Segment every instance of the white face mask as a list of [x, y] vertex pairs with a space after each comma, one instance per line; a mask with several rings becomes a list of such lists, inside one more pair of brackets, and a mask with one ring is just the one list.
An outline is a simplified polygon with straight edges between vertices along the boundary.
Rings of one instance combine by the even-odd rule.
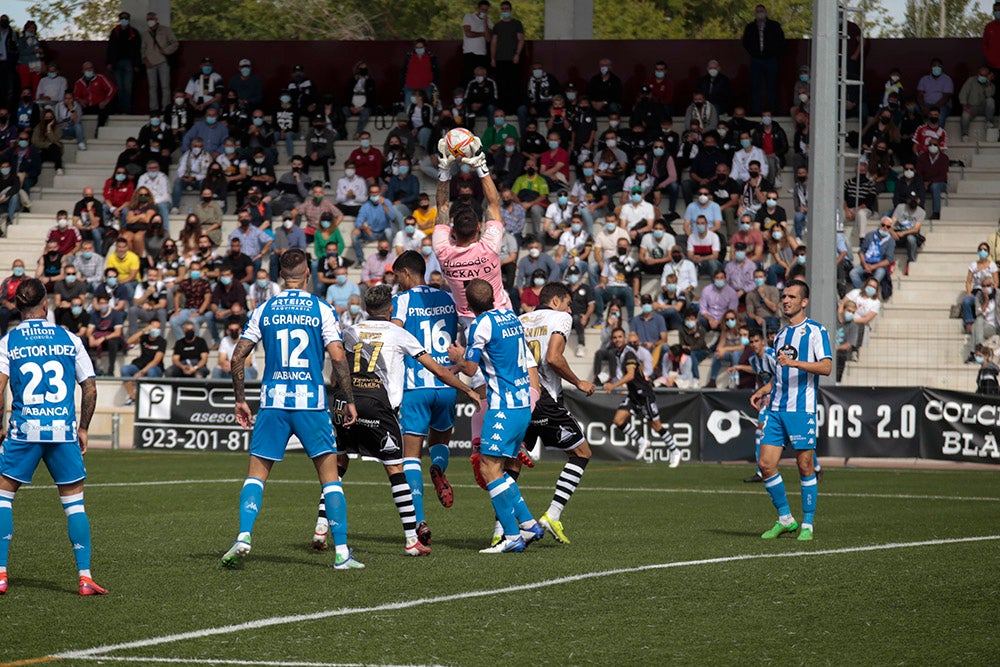
[[928, 150], [933, 156], [933, 154], [937, 154], [940, 150], [938, 146], [934, 145], [930, 145], [929, 147], [928, 145]]
[[714, 78], [715, 77], [719, 74], [719, 70], [714, 68], [708, 70], [708, 74], [712, 77]]
[[913, 178], [915, 174], [914, 170], [910, 169], [906, 169], [903, 173], [905, 178], [909, 179]]
[[355, 176], [356, 170], [351, 168], [347, 168], [349, 169], [345, 169], [345, 176], [348, 178], [352, 178]]

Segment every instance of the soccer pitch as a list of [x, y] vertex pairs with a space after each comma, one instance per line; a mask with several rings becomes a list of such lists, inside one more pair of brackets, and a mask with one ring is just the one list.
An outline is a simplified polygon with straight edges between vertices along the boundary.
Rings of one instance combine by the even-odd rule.
[[[88, 456], [87, 506], [94, 530], [94, 578], [112, 592], [105, 598], [80, 598], [62, 510], [44, 471], [14, 501], [15, 535], [10, 558], [11, 589], [0, 600], [0, 665], [37, 664], [347, 665], [618, 664], [996, 664], [1000, 649], [995, 623], [1000, 607], [1000, 477], [993, 471], [908, 471], [829, 468], [820, 489], [815, 542], [802, 544], [789, 536], [765, 543], [758, 535], [775, 521], [773, 509], [761, 486], [740, 483], [751, 467], [687, 464], [675, 470], [637, 464], [592, 463], [562, 518], [572, 545], [559, 545], [548, 536], [522, 554], [480, 555], [493, 527], [487, 494], [474, 485], [467, 460], [454, 458], [448, 475], [457, 489], [454, 508], [441, 508], [428, 481], [426, 507], [434, 538], [430, 558], [404, 557], [402, 532], [381, 465], [355, 461], [345, 480], [352, 548], [367, 569], [347, 572], [332, 569], [332, 554], [309, 550], [319, 486], [310, 463], [296, 451], [274, 468], [254, 535], [254, 547], [241, 570], [223, 570], [218, 561], [236, 534], [238, 496], [247, 460], [239, 455], [92, 451]], [[522, 474], [521, 488], [536, 517], [546, 509], [561, 464], [544, 462]], [[797, 476], [786, 464], [789, 495], [795, 516], [801, 516]]]

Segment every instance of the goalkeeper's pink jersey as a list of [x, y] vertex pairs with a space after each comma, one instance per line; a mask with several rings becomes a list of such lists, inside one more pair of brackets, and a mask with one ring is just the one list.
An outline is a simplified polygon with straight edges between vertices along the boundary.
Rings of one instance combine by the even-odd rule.
[[485, 280], [494, 288], [494, 308], [511, 308], [511, 303], [509, 297], [502, 284], [499, 253], [503, 238], [503, 223], [499, 221], [488, 221], [479, 241], [465, 247], [457, 246], [451, 236], [452, 231], [450, 226], [441, 224], [435, 225], [432, 236], [433, 248], [441, 266], [443, 275], [448, 282], [460, 317], [475, 317], [469, 308], [465, 292], [467, 282], [477, 278]]

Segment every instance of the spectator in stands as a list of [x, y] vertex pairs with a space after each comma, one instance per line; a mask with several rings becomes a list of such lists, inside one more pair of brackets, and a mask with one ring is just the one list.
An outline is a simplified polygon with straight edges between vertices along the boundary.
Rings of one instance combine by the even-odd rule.
[[208, 321], [209, 329], [216, 346], [220, 343], [218, 327], [221, 323], [225, 326], [231, 317], [242, 318], [246, 316], [246, 293], [241, 275], [239, 280], [234, 279], [234, 273], [232, 267], [224, 265], [220, 272], [219, 279], [213, 290], [210, 305], [213, 317]]
[[203, 140], [196, 137], [190, 144], [190, 150], [186, 150], [181, 156], [177, 171], [177, 175], [174, 182], [172, 196], [172, 206], [170, 213], [176, 214], [180, 212], [181, 199], [183, 192], [195, 190], [201, 191], [209, 166], [212, 162], [212, 156], [205, 151]]
[[801, 64], [798, 69], [798, 72], [792, 86], [792, 105], [789, 115], [794, 118], [797, 110], [804, 110], [808, 114], [808, 102], [811, 93], [810, 80], [810, 68], [808, 64]]
[[755, 290], [753, 277], [756, 269], [756, 264], [747, 258], [747, 247], [745, 243], [739, 242], [734, 245], [733, 258], [724, 265], [727, 283], [736, 290], [739, 298], [743, 302], [744, 296]]
[[83, 109], [81, 105], [75, 101], [72, 92], [66, 92], [58, 103], [54, 105], [53, 110], [55, 120], [61, 132], [60, 138], [72, 138], [76, 140], [79, 150], [83, 151], [87, 150], [84, 128], [82, 123]]
[[364, 256], [363, 243], [380, 239], [390, 242], [394, 231], [394, 225], [399, 222], [399, 217], [397, 212], [383, 196], [380, 188], [376, 183], [368, 187], [368, 200], [362, 205], [357, 217], [353, 231], [354, 241], [354, 250], [358, 262], [364, 262]]
[[543, 239], [546, 245], [552, 245], [558, 241], [563, 231], [569, 227], [571, 219], [575, 212], [575, 208], [570, 201], [568, 191], [564, 188], [560, 188], [556, 193], [556, 200], [547, 206], [543, 219]]
[[141, 57], [146, 69], [149, 89], [149, 108], [155, 112], [167, 105], [170, 94], [170, 81], [171, 75], [169, 57], [176, 53], [180, 45], [171, 28], [159, 23], [156, 12], [148, 12], [146, 20], [147, 29], [141, 32]]
[[[105, 264], [106, 269], [114, 269], [122, 285], [133, 286], [139, 275], [141, 267], [140, 255], [129, 249], [129, 241], [124, 238], [117, 238], [115, 245], [115, 251], [108, 254]], [[132, 295], [128, 294], [127, 299], [131, 301]]]
[[719, 115], [717, 110], [711, 103], [706, 101], [704, 93], [697, 91], [693, 93], [692, 103], [686, 108], [684, 126], [686, 130], [691, 130], [693, 122], [697, 121], [699, 127], [704, 131], [716, 130], [719, 119]]
[[322, 166], [325, 187], [330, 187], [330, 162], [335, 159], [334, 147], [335, 135], [333, 131], [327, 128], [324, 120], [320, 117], [315, 117], [312, 121], [313, 132], [305, 135], [305, 149], [304, 162], [307, 174], [309, 167]]
[[544, 253], [541, 241], [534, 237], [526, 238], [527, 254], [521, 258], [518, 264], [515, 285], [519, 288], [530, 286], [531, 277], [539, 268], [546, 273], [546, 282], [558, 281], [561, 269], [548, 253]]
[[[65, 328], [78, 336], [82, 339], [85, 339], [86, 333], [90, 320], [88, 312], [84, 308], [84, 300], [81, 296], [73, 299], [69, 303], [67, 308], [57, 309], [55, 320], [56, 324]], [[1, 313], [3, 306], [0, 306]]]
[[501, 19], [492, 28], [490, 43], [490, 65], [494, 70], [498, 84], [500, 106], [505, 109], [515, 109], [519, 101], [520, 80], [519, 67], [525, 41], [525, 31], [521, 21], [512, 17], [512, 4], [506, 1], [501, 4]]
[[65, 77], [61, 75], [57, 63], [52, 61], [47, 66], [46, 76], [41, 79], [35, 87], [36, 93], [35, 99], [39, 105], [46, 106], [50, 106], [54, 105], [63, 99], [63, 95], [68, 91], [72, 92], [68, 86], [68, 82]]
[[780, 327], [781, 314], [780, 305], [780, 294], [776, 286], [766, 284], [766, 272], [758, 267], [753, 274], [754, 289], [745, 294], [745, 299], [747, 323], [753, 331], [763, 331], [767, 333], [775, 333]]
[[721, 163], [728, 162], [728, 155], [718, 147], [718, 136], [716, 132], [709, 132], [704, 135], [690, 163], [690, 178], [683, 183], [685, 201], [689, 204], [695, 197], [698, 192], [698, 188], [709, 186], [711, 180], [715, 178], [717, 166]]
[[655, 364], [659, 359], [661, 348], [667, 341], [667, 328], [663, 317], [654, 312], [653, 297], [647, 293], [640, 297], [640, 313], [631, 319], [629, 326], [631, 332], [638, 335], [640, 346], [651, 352]]
[[370, 286], [374, 286], [382, 282], [385, 274], [391, 267], [397, 256], [393, 252], [388, 238], [380, 238], [378, 241], [375, 254], [369, 256], [364, 262], [361, 273], [361, 282]]
[[937, 139], [940, 150], [947, 150], [947, 135], [942, 118], [946, 118], [937, 107], [932, 107], [927, 111], [926, 118], [926, 122], [916, 128], [912, 135], [913, 150], [916, 158], [928, 151], [928, 147], [931, 139]]
[[475, 120], [482, 116], [489, 123], [494, 114], [499, 96], [498, 84], [494, 79], [489, 77], [485, 66], [479, 66], [474, 69], [473, 75], [469, 80], [463, 94], [465, 104], [467, 108], [467, 124], [470, 130], [474, 131]]
[[409, 216], [415, 209], [418, 202], [420, 186], [419, 179], [411, 171], [411, 164], [409, 159], [402, 157], [398, 163], [398, 173], [392, 176], [388, 181], [385, 197], [396, 210], [396, 218], [400, 221]]
[[371, 112], [375, 108], [376, 98], [375, 83], [370, 73], [368, 63], [362, 59], [355, 63], [353, 70], [353, 75], [345, 84], [343, 99], [346, 101], [342, 109], [342, 113], [345, 118], [357, 116], [358, 120], [357, 130], [354, 136], [355, 140], [360, 138], [360, 134], [365, 131]]
[[997, 334], [1000, 329], [998, 322], [997, 292], [991, 276], [984, 276], [981, 283], [979, 292], [974, 295], [974, 308], [975, 318], [971, 332], [971, 347], [966, 363], [973, 363], [975, 351], [984, 340]]
[[426, 39], [418, 38], [414, 43], [414, 48], [406, 53], [400, 73], [400, 84], [403, 90], [403, 104], [410, 104], [413, 92], [418, 89], [423, 92], [426, 99], [432, 99], [434, 88], [440, 88], [440, 74], [436, 55], [430, 53], [426, 47]]
[[719, 329], [726, 311], [730, 310], [735, 311], [738, 307], [739, 299], [736, 290], [727, 284], [725, 270], [720, 268], [712, 274], [713, 281], [702, 289], [698, 305], [700, 316], [707, 329], [715, 331]]
[[[770, 110], [764, 110], [760, 125], [751, 132], [751, 138], [753, 145], [761, 148], [766, 158], [762, 164], [762, 175], [773, 181], [778, 188], [781, 184], [780, 173], [785, 161], [784, 157], [787, 152], [789, 145], [786, 132], [777, 122], [773, 121]], [[766, 163], [766, 171], [763, 167]]]
[[195, 377], [206, 378], [209, 373], [207, 366], [209, 354], [209, 347], [204, 339], [196, 335], [196, 328], [194, 323], [185, 321], [182, 331], [182, 335], [178, 336], [173, 349], [172, 364], [166, 371], [167, 377], [179, 378], [184, 377]]
[[94, 241], [90, 239], [83, 239], [79, 254], [72, 259], [72, 263], [76, 267], [80, 280], [88, 286], [88, 292], [92, 292], [103, 282], [105, 263], [105, 259], [95, 249]]
[[722, 229], [723, 216], [720, 205], [712, 199], [711, 188], [715, 181], [710, 181], [698, 187], [696, 199], [687, 205], [684, 215], [683, 229], [685, 234], [691, 236], [695, 227], [695, 223], [700, 217], [706, 221], [709, 231], [718, 232]]
[[652, 232], [643, 236], [640, 243], [639, 252], [639, 262], [643, 272], [657, 275], [661, 275], [665, 266], [670, 260], [670, 251], [677, 244], [674, 235], [668, 232], [666, 223], [662, 219], [658, 219], [653, 223]]
[[148, 228], [144, 236], [145, 258], [144, 268], [147, 266], [154, 266], [158, 260], [161, 249], [168, 236], [164, 228], [162, 217], [157, 213], [151, 217]]
[[942, 194], [947, 192], [948, 181], [949, 160], [948, 156], [940, 146], [938, 138], [930, 137], [928, 141], [926, 152], [919, 155], [917, 159], [916, 170], [926, 188], [930, 190], [932, 201], [932, 211], [931, 220], [940, 220], [941, 202]]
[[164, 128], [171, 136], [171, 144], [174, 148], [179, 145], [185, 133], [193, 126], [196, 110], [191, 101], [182, 90], [177, 90], [172, 99], [163, 109]]
[[191, 128], [184, 134], [181, 143], [181, 150], [187, 152], [193, 145], [194, 140], [200, 140], [205, 152], [213, 159], [221, 154], [225, 140], [229, 135], [229, 130], [224, 123], [219, 123], [219, 113], [216, 108], [211, 107], [206, 110], [204, 119], [193, 124]]
[[919, 206], [916, 192], [911, 190], [904, 203], [900, 203], [894, 210], [892, 216], [894, 224], [892, 232], [892, 237], [897, 244], [905, 243], [908, 255], [908, 263], [905, 271], [907, 276], [909, 271], [909, 264], [916, 261], [917, 250], [920, 244], [920, 229], [926, 215], [925, 210]]
[[869, 216], [878, 211], [877, 202], [877, 189], [874, 182], [868, 177], [866, 161], [861, 160], [858, 165], [858, 175], [847, 180], [844, 185], [844, 213], [846, 220], [851, 221], [857, 220], [858, 236], [864, 236]]
[[6, 223], [13, 222], [16, 214], [20, 206], [20, 198], [19, 194], [21, 186], [20, 180], [14, 170], [10, 160], [5, 157], [0, 157], [0, 218], [6, 216]]
[[[136, 181], [136, 189], [145, 188], [151, 193], [153, 204], [167, 225], [172, 202], [171, 189], [168, 176], [161, 170], [159, 161], [151, 158], [146, 165], [146, 170]], [[182, 166], [187, 174], [191, 174], [199, 168], [199, 162], [190, 152], [182, 156], [178, 172]], [[179, 174], [178, 181], [183, 180]]]
[[[358, 294], [353, 294], [349, 297], [347, 308], [340, 314], [339, 321], [341, 329], [345, 329], [358, 323], [368, 319], [368, 313], [364, 310], [361, 296]], [[386, 275], [392, 275], [391, 269]]]
[[[118, 354], [124, 350], [124, 339], [122, 331], [125, 318], [124, 311], [112, 308], [109, 298], [105, 295], [95, 295], [93, 306], [90, 312], [90, 321], [84, 341], [88, 351], [95, 366], [96, 374], [100, 376], [110, 376], [114, 374], [114, 369]], [[107, 371], [96, 367], [101, 355], [105, 350], [108, 354], [108, 362]]]
[[118, 270], [113, 267], [109, 267], [104, 270], [104, 280], [94, 289], [94, 297], [105, 296], [109, 299], [112, 308], [123, 313], [123, 321], [129, 305], [130, 305], [134, 295], [134, 284], [125, 284], [120, 280]]
[[247, 305], [248, 311], [251, 311], [273, 297], [278, 295], [282, 288], [275, 282], [269, 279], [268, 273], [262, 269], [256, 273], [256, 279], [247, 291]]
[[762, 226], [767, 237], [767, 252], [770, 257], [770, 265], [767, 271], [767, 285], [776, 286], [783, 283], [794, 262], [798, 243], [794, 237], [788, 233], [787, 224], [784, 220], [780, 222], [769, 218]]
[[887, 276], [888, 267], [892, 264], [895, 250], [895, 241], [892, 236], [893, 222], [891, 218], [886, 217], [881, 220], [879, 229], [869, 233], [861, 241], [859, 253], [859, 263], [850, 273], [851, 280], [856, 288], [861, 288], [863, 276], [872, 276], [878, 284]]
[[992, 124], [996, 115], [996, 105], [995, 101], [996, 91], [993, 72], [985, 65], [979, 68], [976, 75], [970, 76], [963, 85], [959, 93], [959, 102], [962, 107], [960, 123], [961, 127], [962, 141], [969, 141], [969, 127], [973, 118], [977, 116], [984, 116], [987, 123]]
[[[867, 327], [879, 315], [881, 304], [879, 297], [880, 291], [878, 281], [873, 277], [866, 280], [863, 288], [856, 288], [852, 290], [841, 300], [838, 313], [848, 302], [854, 302], [858, 307], [853, 321], [860, 326]], [[859, 348], [863, 342], [863, 334], [859, 339]]]
[[997, 264], [991, 259], [989, 244], [984, 242], [977, 247], [977, 259], [969, 265], [965, 286], [966, 294], [961, 304], [962, 317], [966, 334], [971, 332], [971, 328], [975, 318], [975, 298], [981, 289], [984, 281], [988, 276], [994, 286], [1000, 283]]
[[953, 102], [954, 84], [950, 76], [943, 71], [942, 62], [940, 58], [932, 58], [931, 63], [930, 73], [925, 75], [919, 80], [916, 91], [916, 99], [924, 115], [929, 115], [931, 110], [936, 107], [939, 111], [942, 118], [946, 119], [950, 114]]
[[690, 303], [694, 300], [694, 293], [698, 282], [696, 265], [689, 259], [685, 258], [682, 249], [679, 245], [674, 245], [670, 251], [670, 261], [664, 265], [661, 277], [661, 287], [667, 286], [670, 277], [676, 278], [676, 296]]
[[41, 280], [45, 286], [48, 293], [53, 293], [56, 283], [61, 282], [64, 276], [63, 269], [64, 262], [63, 257], [58, 249], [58, 242], [50, 239], [46, 243], [45, 250], [37, 261], [36, 266], [35, 277]]
[[335, 284], [330, 285], [326, 293], [326, 299], [336, 310], [339, 315], [348, 310], [349, 300], [352, 295], [360, 295], [359, 284], [349, 281], [346, 267], [341, 266], [335, 269]]
[[225, 86], [222, 76], [213, 70], [213, 60], [206, 56], [201, 59], [200, 71], [189, 79], [184, 92], [187, 98], [195, 110], [202, 112], [211, 107], [219, 105], [222, 101], [222, 95], [225, 90]]
[[743, 182], [749, 180], [749, 166], [755, 162], [760, 168], [761, 175], [766, 178], [769, 172], [768, 164], [763, 150], [752, 143], [750, 132], [743, 132], [739, 135], [741, 148], [733, 155], [731, 175], [735, 180]]
[[4, 105], [0, 103], [0, 154], [6, 152], [16, 141], [16, 137], [18, 133], [17, 123], [12, 118], [8, 108]]
[[757, 5], [755, 9], [755, 20], [745, 26], [742, 37], [742, 45], [750, 56], [751, 88], [751, 113], [756, 116], [763, 106], [770, 109], [776, 108], [777, 100], [777, 91], [778, 61], [784, 50], [785, 37], [781, 24], [768, 18], [764, 5]]
[[56, 225], [49, 229], [46, 240], [48, 242], [54, 242], [56, 246], [55, 250], [61, 255], [70, 256], [76, 254], [80, 247], [82, 240], [82, 236], [76, 228], [70, 224], [69, 216], [66, 210], [58, 210], [56, 218]]
[[395, 234], [392, 244], [396, 256], [400, 255], [407, 250], [419, 251], [423, 240], [427, 235], [418, 230], [412, 216], [407, 216], [403, 221], [403, 228]]
[[532, 272], [530, 281], [522, 287], [519, 294], [520, 312], [525, 313], [531, 312], [538, 308], [540, 303], [539, 299], [539, 295], [543, 286], [548, 282], [545, 269], [539, 268]]
[[[621, 304], [615, 299], [608, 306], [606, 316], [601, 327], [601, 336], [599, 348], [594, 354], [593, 373], [594, 378], [614, 376], [618, 363], [618, 352], [611, 342], [611, 332], [618, 327], [627, 328], [627, 323], [622, 317]], [[608, 375], [603, 369], [607, 363]], [[600, 316], [598, 316], [598, 323], [600, 326]]]
[[602, 58], [599, 62], [599, 72], [592, 76], [587, 87], [587, 94], [595, 113], [620, 113], [623, 96], [623, 88], [621, 79], [612, 71], [612, 61], [608, 58]]
[[[212, 379], [225, 379], [230, 377], [231, 371], [231, 360], [241, 333], [245, 318], [234, 315], [226, 320], [226, 334], [219, 343], [217, 365], [213, 370], [211, 375]], [[258, 377], [258, 372], [255, 366], [255, 355], [252, 350], [244, 361], [245, 369], [245, 377], [254, 382]]]
[[383, 163], [383, 157], [381, 152], [372, 146], [371, 135], [367, 132], [361, 132], [359, 141], [360, 146], [352, 151], [348, 160], [354, 165], [357, 175], [364, 179], [368, 185], [376, 183], [380, 177]]
[[864, 332], [863, 325], [858, 324], [855, 320], [858, 306], [854, 301], [843, 300], [838, 307], [838, 325], [836, 335], [836, 341], [837, 369], [836, 382], [841, 382], [847, 363], [862, 345]]
[[973, 361], [981, 366], [977, 374], [977, 386], [976, 393], [982, 395], [995, 396], [1000, 395], [1000, 367], [993, 363], [993, 349], [985, 345], [979, 345], [975, 350], [973, 356]]
[[877, 191], [880, 193], [886, 192], [891, 182], [896, 179], [897, 173], [892, 169], [893, 162], [893, 158], [888, 148], [887, 142], [883, 140], [877, 140], [868, 153], [867, 157], [868, 171], [869, 177], [874, 181]]
[[138, 187], [135, 191], [131, 200], [127, 206], [125, 217], [125, 224], [121, 233], [121, 240], [127, 242], [130, 250], [138, 257], [145, 257], [145, 234], [154, 215], [159, 215], [152, 192], [146, 187]]
[[138, 31], [130, 25], [130, 14], [122, 11], [119, 15], [119, 24], [114, 27], [109, 35], [106, 53], [108, 71], [113, 73], [118, 86], [118, 106], [122, 113], [130, 115], [132, 108], [132, 86], [134, 74], [139, 71], [139, 66], [142, 61], [142, 39]]
[[923, 181], [916, 172], [914, 160], [908, 160], [903, 163], [903, 171], [901, 175], [897, 177], [895, 189], [893, 196], [893, 210], [901, 204], [905, 203], [910, 197], [912, 191], [915, 195], [918, 206], [924, 208], [926, 195], [925, 188]]
[[706, 275], [713, 275], [718, 271], [722, 271], [722, 264], [719, 259], [721, 251], [721, 242], [718, 234], [710, 229], [708, 221], [704, 215], [697, 215], [695, 222], [694, 229], [687, 238], [687, 258], [696, 265], [699, 274]]
[[526, 216], [530, 213], [532, 221], [532, 232], [536, 238], [540, 238], [542, 233], [542, 221], [549, 203], [548, 199], [549, 191], [548, 182], [537, 172], [537, 163], [534, 158], [530, 158], [526, 161], [524, 174], [516, 179], [511, 191], [516, 195], [517, 200], [525, 211]]
[[[730, 310], [723, 314], [723, 324], [720, 328], [720, 336], [715, 348], [710, 369], [710, 378], [705, 388], [716, 388], [718, 375], [724, 363], [732, 368], [738, 366], [741, 358], [749, 342], [748, 329], [744, 326], [740, 326], [735, 310]], [[734, 388], [731, 382], [729, 388]]]
[[345, 175], [337, 180], [336, 201], [338, 208], [348, 215], [356, 216], [365, 200], [368, 189], [364, 179], [358, 175], [353, 160], [348, 160], [345, 164]]
[[762, 205], [756, 213], [755, 220], [761, 228], [766, 231], [772, 229], [774, 225], [780, 223], [786, 228], [784, 231], [787, 233], [787, 213], [783, 207], [778, 204], [778, 192], [774, 189], [767, 189], [763, 191], [765, 198]]
[[71, 261], [67, 261], [62, 267], [63, 279], [55, 283], [53, 291], [54, 295], [54, 304], [57, 323], [59, 318], [60, 311], [69, 310], [74, 299], [83, 299], [86, 297], [87, 285], [80, 281], [76, 270]]
[[47, 109], [43, 112], [41, 120], [34, 128], [31, 135], [31, 145], [38, 149], [40, 162], [52, 162], [58, 175], [63, 175], [63, 158], [62, 131], [55, 118], [53, 110]]
[[248, 108], [255, 108], [259, 106], [263, 99], [262, 81], [252, 70], [252, 62], [246, 58], [242, 58], [238, 64], [238, 73], [233, 75], [229, 81], [228, 89], [237, 93], [240, 104]]
[[519, 119], [519, 129], [522, 134], [526, 131], [528, 119], [536, 120], [540, 117], [550, 116], [549, 111], [553, 104], [554, 98], [562, 93], [562, 88], [556, 76], [546, 71], [541, 62], [536, 61], [532, 66], [526, 89], [525, 103], [517, 107], [517, 115]]
[[808, 167], [801, 166], [796, 169], [795, 184], [793, 191], [794, 225], [795, 235], [797, 239], [804, 239], [807, 227], [809, 210], [808, 203], [808, 178], [809, 180]]
[[719, 114], [725, 114], [729, 112], [731, 103], [732, 89], [730, 78], [721, 72], [721, 66], [717, 60], [713, 59], [706, 64], [706, 74], [699, 79], [696, 85], [696, 90], [702, 93], [706, 101], [714, 106]]
[[108, 77], [96, 72], [92, 62], [87, 61], [82, 64], [83, 76], [75, 82], [73, 90], [74, 98], [83, 105], [85, 113], [93, 113], [98, 115], [98, 128], [104, 127], [111, 112], [110, 106], [118, 91], [117, 87]]
[[674, 273], [669, 274], [665, 273], [661, 279], [661, 289], [653, 305], [654, 310], [663, 318], [667, 330], [677, 330], [683, 327], [683, 319], [682, 314], [689, 304], [686, 294], [678, 291], [678, 276]]
[[699, 316], [697, 307], [689, 307], [684, 313], [684, 325], [679, 331], [679, 343], [682, 353], [690, 356], [692, 363], [692, 374], [694, 379], [700, 379], [699, 366], [700, 362], [708, 357], [709, 353], [706, 337], [707, 333], [703, 321]]
[[494, 109], [492, 116], [493, 120], [491, 124], [486, 127], [481, 140], [483, 148], [496, 159], [509, 138], [514, 140], [515, 145], [519, 139], [519, 134], [516, 127], [506, 122], [505, 112], [502, 108]]
[[570, 292], [571, 299], [570, 306], [570, 312], [573, 319], [572, 330], [577, 336], [576, 358], [584, 358], [585, 336], [585, 330], [588, 325], [596, 307], [593, 290], [585, 278], [586, 274], [579, 266], [571, 266], [566, 271], [563, 277]]
[[612, 300], [616, 300], [624, 305], [630, 322], [634, 315], [635, 299], [639, 292], [639, 285], [638, 264], [629, 254], [630, 244], [627, 239], [619, 239], [615, 255], [611, 255], [604, 258], [599, 285], [595, 291], [595, 299], [598, 318], [603, 315], [605, 304]]
[[[140, 349], [139, 356], [131, 363], [123, 365], [121, 371], [121, 376], [130, 378], [145, 377], [162, 377], [164, 373], [163, 362], [167, 345], [162, 333], [166, 328], [159, 322], [155, 320], [150, 322], [141, 330], [132, 332], [127, 341], [127, 347], [138, 345]], [[135, 404], [136, 398], [136, 382], [125, 382], [124, 387], [128, 395], [125, 405], [130, 406]]]
[[129, 336], [133, 336], [140, 331], [140, 326], [145, 328], [148, 323], [154, 321], [159, 323], [161, 330], [166, 331], [168, 297], [169, 295], [167, 285], [161, 278], [161, 274], [158, 268], [154, 267], [148, 269], [144, 280], [137, 282], [133, 299], [133, 304], [128, 310]]
[[324, 297], [331, 286], [337, 283], [337, 268], [347, 268], [348, 263], [340, 253], [342, 238], [338, 241], [332, 237], [320, 247], [320, 236], [318, 233], [314, 240], [317, 259], [313, 260], [315, 293], [319, 296]]
[[[103, 237], [103, 228], [104, 210], [100, 203], [94, 196], [94, 191], [92, 187], [83, 187], [82, 198], [75, 203], [72, 214], [72, 223], [74, 227], [80, 234], [82, 238], [91, 239], [98, 245], [102, 245]], [[0, 190], [4, 189], [1, 179], [0, 181]]]
[[192, 331], [209, 321], [213, 314], [209, 311], [211, 300], [211, 284], [202, 274], [202, 262], [195, 260], [189, 264], [186, 278], [177, 283], [174, 293], [173, 316], [168, 320], [175, 337], [179, 340], [185, 335], [185, 330], [189, 325]]
[[0, 335], [6, 334], [9, 325], [12, 319], [21, 319], [14, 301], [17, 288], [26, 277], [24, 261], [20, 259], [15, 259], [12, 264], [11, 275], [5, 278], [0, 285]]

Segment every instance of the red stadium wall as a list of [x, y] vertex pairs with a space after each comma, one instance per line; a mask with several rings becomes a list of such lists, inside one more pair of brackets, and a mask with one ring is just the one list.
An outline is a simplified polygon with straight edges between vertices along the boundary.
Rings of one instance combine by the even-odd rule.
[[[264, 83], [267, 99], [289, 80], [292, 66], [301, 62], [320, 91], [333, 93], [340, 104], [342, 90], [358, 59], [366, 59], [371, 66], [381, 104], [391, 104], [400, 98], [399, 75], [401, 60], [412, 43], [400, 41], [286, 41], [262, 42], [236, 41], [190, 41], [183, 43], [173, 84], [179, 86], [200, 67], [200, 59], [207, 54], [226, 79], [236, 71], [238, 59], [248, 56]], [[675, 85], [674, 115], [690, 101], [690, 95], [708, 60], [715, 57], [733, 81], [736, 101], [747, 99], [749, 83], [748, 58], [737, 40], [593, 41], [529, 41], [521, 64], [525, 78], [533, 60], [538, 60], [564, 83], [571, 81], [583, 86], [596, 70], [599, 57], [612, 57], [616, 73], [623, 79], [627, 103], [634, 98], [640, 85], [651, 76], [653, 62], [661, 59], [668, 63], [668, 73]], [[879, 93], [891, 67], [901, 67], [905, 89], [912, 94], [920, 77], [928, 72], [931, 57], [940, 57], [957, 87], [983, 62], [979, 39], [874, 39], [867, 42], [865, 74], [869, 94]], [[71, 83], [79, 73], [81, 63], [88, 59], [103, 67], [105, 48], [104, 42], [49, 42], [44, 45], [47, 57], [55, 59]], [[791, 87], [796, 78], [798, 65], [810, 61], [810, 40], [790, 40], [780, 70], [777, 115], [784, 115], [791, 104]], [[461, 47], [458, 41], [429, 42], [429, 49], [438, 56], [445, 92], [458, 85], [461, 62]], [[146, 86], [143, 73], [134, 86], [137, 110], [145, 108]]]

